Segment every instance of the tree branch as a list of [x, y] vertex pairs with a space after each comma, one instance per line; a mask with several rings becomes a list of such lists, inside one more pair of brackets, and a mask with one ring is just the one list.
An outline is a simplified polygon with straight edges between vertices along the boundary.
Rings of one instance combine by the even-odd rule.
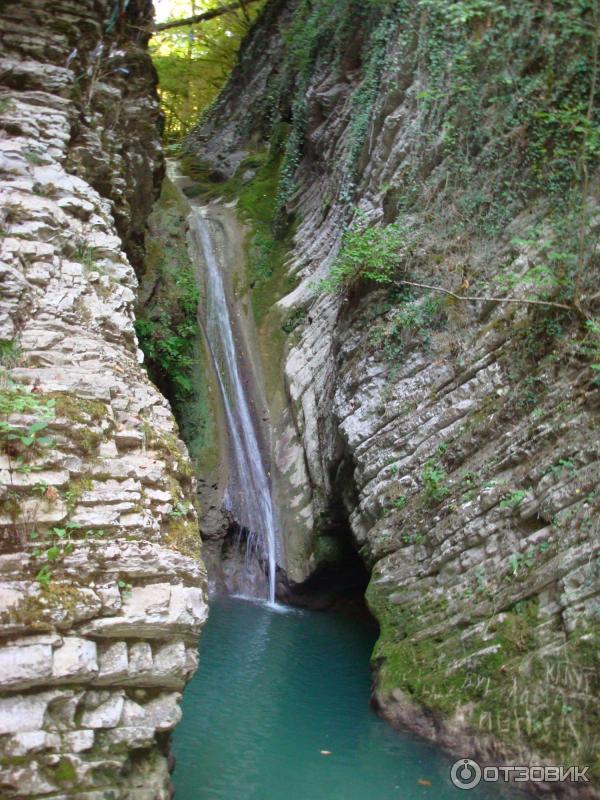
[[507, 297], [479, 296], [474, 296], [460, 295], [446, 289], [436, 286], [403, 280], [399, 281], [395, 281], [396, 285], [406, 285], [430, 290], [440, 292], [462, 301], [476, 301], [506, 303], [515, 303], [548, 306], [558, 308], [579, 314], [585, 316], [582, 311], [571, 305], [549, 301]]
[[161, 32], [172, 28], [195, 24], [206, 21], [225, 14], [239, 9], [243, 10], [245, 16], [247, 16], [246, 7], [252, 3], [258, 2], [258, 0], [238, 0], [238, 1], [212, 9], [208, 11], [183, 19], [169, 21], [155, 25], [154, 32]]

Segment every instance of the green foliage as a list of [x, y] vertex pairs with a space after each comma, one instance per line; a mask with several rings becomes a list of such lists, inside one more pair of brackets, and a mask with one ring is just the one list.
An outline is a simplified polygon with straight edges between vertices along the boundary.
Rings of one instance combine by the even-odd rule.
[[300, 325], [305, 321], [307, 314], [306, 310], [302, 308], [296, 308], [288, 317], [281, 326], [283, 331], [287, 334], [291, 333]]
[[[419, 96], [418, 133], [414, 138], [411, 173], [404, 176], [402, 188], [410, 209], [420, 195], [420, 179], [431, 160], [431, 147], [441, 140], [446, 182], [435, 203], [435, 225], [445, 224], [452, 233], [468, 232], [483, 236], [498, 235], [536, 195], [544, 194], [552, 230], [540, 231], [538, 260], [525, 275], [513, 276], [522, 296], [571, 302], [579, 297], [582, 278], [595, 272], [591, 263], [592, 243], [587, 241], [587, 218], [586, 199], [589, 171], [599, 160], [600, 84], [597, 77], [600, 16], [597, 0], [558, 0], [549, 10], [532, 2], [497, 3], [490, 0], [419, 0], [412, 8], [422, 15], [403, 22], [403, 44], [398, 57], [398, 70], [411, 69], [415, 61], [414, 40], [420, 81], [426, 88]], [[554, 240], [548, 248], [544, 244], [544, 238]]]
[[291, 108], [291, 124], [285, 147], [278, 194], [278, 214], [282, 213], [285, 205], [297, 188], [295, 174], [302, 156], [307, 120], [307, 90], [317, 69], [327, 66], [336, 71], [347, 47], [360, 51], [363, 62], [363, 80], [353, 99], [352, 121], [349, 152], [346, 160], [347, 184], [345, 191], [347, 199], [351, 198], [351, 187], [355, 172], [355, 164], [365, 139], [382, 71], [386, 62], [387, 45], [394, 26], [388, 21], [395, 11], [399, 13], [406, 3], [396, 0], [322, 0], [317, 3], [307, 0], [302, 0], [295, 10], [292, 22], [284, 34], [286, 47], [284, 63], [273, 87], [270, 102], [272, 109], [272, 145], [276, 145], [283, 109]]
[[422, 544], [425, 540], [425, 536], [420, 532], [413, 532], [409, 533], [403, 533], [401, 538], [404, 544], [409, 545], [418, 544]]
[[359, 279], [371, 280], [377, 283], [390, 284], [403, 259], [404, 232], [399, 225], [393, 224], [378, 228], [368, 227], [364, 216], [357, 215], [357, 219], [343, 234], [341, 249], [331, 268], [330, 275], [318, 285], [321, 292], [331, 293], [345, 291]]
[[91, 477], [87, 476], [83, 476], [70, 482], [68, 489], [64, 493], [64, 499], [69, 513], [73, 512], [79, 502], [81, 496], [84, 492], [92, 490], [93, 484]]
[[[195, 269], [189, 257], [186, 236], [187, 207], [176, 188], [167, 179], [163, 183], [161, 195], [150, 217], [146, 246], [147, 256], [136, 315], [136, 329], [149, 375], [172, 404], [184, 440], [195, 463], [202, 465], [202, 476], [206, 476], [218, 459], [214, 421], [216, 413], [211, 394], [210, 367], [197, 318], [200, 291], [196, 282]], [[164, 437], [155, 438], [148, 427], [145, 431], [147, 444], [170, 451], [178, 473], [186, 481], [188, 467], [181, 462], [177, 442]]]
[[[572, 304], [577, 300], [581, 283], [588, 284], [593, 277], [594, 263], [595, 238], [588, 229], [587, 218], [587, 207], [583, 206], [578, 190], [567, 191], [568, 205], [550, 206], [543, 222], [530, 225], [521, 237], [513, 239], [511, 243], [519, 251], [528, 253], [527, 268], [516, 271], [505, 270], [497, 276], [496, 281], [499, 287], [521, 297], [537, 300], [549, 300]], [[559, 317], [553, 317], [548, 309], [544, 320], [532, 321], [538, 326], [547, 324], [546, 334], [556, 337], [562, 334], [560, 323], [566, 321], [567, 315], [561, 311]]]
[[35, 576], [35, 580], [44, 588], [48, 588], [51, 582], [52, 576], [52, 572], [50, 568], [49, 564], [44, 564], [40, 569]]
[[[505, 13], [505, 5], [492, 0], [461, 0], [451, 5], [446, 5], [445, 10], [446, 18], [449, 25], [453, 26], [464, 25], [470, 23], [475, 20], [486, 17], [491, 14], [499, 14], [501, 15]], [[436, 0], [421, 0], [421, 8], [436, 11], [439, 7], [439, 2]]]
[[[516, 746], [528, 742], [539, 751], [550, 753], [557, 763], [591, 763], [598, 775], [596, 752], [597, 726], [595, 717], [589, 714], [589, 698], [597, 689], [597, 666], [598, 624], [586, 627], [570, 636], [561, 653], [539, 656], [538, 625], [543, 624], [537, 599], [523, 599], [499, 613], [493, 611], [493, 601], [483, 613], [485, 637], [465, 637], [457, 626], [449, 623], [455, 617], [452, 612], [469, 615], [474, 592], [464, 592], [456, 607], [449, 609], [446, 597], [435, 598], [429, 590], [418, 597], [408, 593], [404, 602], [398, 603], [398, 586], [372, 580], [367, 591], [368, 601], [380, 624], [381, 633], [373, 655], [379, 689], [385, 693], [398, 689], [416, 702], [436, 711], [451, 716], [461, 709], [473, 727]], [[477, 605], [480, 610], [485, 607], [482, 593], [478, 591]], [[566, 724], [559, 719], [566, 714], [577, 716]], [[474, 573], [478, 585], [487, 579], [483, 574]], [[486, 582], [494, 581], [494, 574], [489, 574]], [[586, 683], [586, 674], [595, 676]], [[589, 688], [582, 692], [581, 685]]]
[[417, 300], [412, 298], [411, 294], [405, 294], [405, 301], [400, 304], [397, 310], [391, 314], [391, 334], [394, 338], [406, 333], [410, 334], [417, 333], [424, 347], [429, 347], [431, 330], [438, 328], [443, 318], [442, 313], [445, 299], [438, 295], [429, 295]]
[[52, 778], [61, 785], [73, 783], [77, 777], [77, 771], [73, 763], [67, 757], [62, 757], [56, 765], [52, 765], [50, 769]]
[[501, 500], [500, 505], [501, 508], [514, 508], [520, 505], [527, 495], [526, 491], [522, 490], [516, 490], [508, 496]]
[[199, 299], [199, 292], [193, 267], [188, 256], [185, 238], [182, 232], [182, 219], [175, 191], [165, 184], [160, 204], [153, 215], [152, 232], [148, 248], [148, 268], [160, 290], [154, 301], [139, 308], [135, 325], [141, 348], [144, 352], [149, 370], [159, 385], [177, 406], [185, 403], [192, 397], [193, 387], [192, 369], [194, 364], [198, 334], [197, 311]]
[[53, 568], [74, 550], [74, 543], [71, 538], [72, 533], [79, 528], [78, 523], [69, 522], [63, 527], [54, 527], [41, 535], [35, 530], [30, 533], [29, 537], [32, 542], [36, 542], [37, 546], [32, 550], [32, 556], [37, 560], [43, 562], [35, 577], [36, 581], [44, 588], [48, 588], [53, 578]]
[[34, 166], [39, 166], [45, 163], [44, 159], [34, 150], [30, 149], [25, 149], [23, 152], [26, 161], [30, 164]]
[[132, 584], [128, 582], [123, 579], [119, 579], [117, 582], [117, 586], [120, 592], [123, 599], [126, 599], [132, 596]]
[[586, 333], [582, 345], [582, 349], [591, 361], [590, 366], [593, 375], [591, 383], [595, 386], [600, 386], [600, 320], [596, 319], [590, 319], [586, 321]]
[[449, 493], [449, 488], [443, 484], [447, 478], [446, 471], [437, 459], [432, 458], [427, 460], [421, 473], [421, 479], [423, 486], [423, 497], [425, 502], [432, 505], [441, 502]]
[[[597, 52], [594, 48], [599, 24], [597, 0], [558, 0], [549, 14], [537, 4], [517, 2], [499, 3], [492, 0], [406, 0], [359, 3], [354, 0], [300, 1], [285, 37], [287, 46], [284, 64], [271, 91], [274, 123], [281, 121], [281, 108], [291, 108], [291, 128], [285, 149], [278, 204], [283, 207], [297, 187], [294, 178], [302, 153], [307, 118], [306, 93], [315, 71], [326, 66], [333, 71], [350, 48], [362, 51], [361, 80], [351, 98], [351, 119], [341, 198], [350, 202], [359, 166], [359, 157], [366, 140], [383, 70], [394, 66], [400, 73], [417, 68], [424, 90], [419, 94], [415, 170], [428, 159], [433, 145], [441, 140], [452, 184], [469, 187], [470, 198], [461, 196], [463, 220], [470, 224], [477, 220], [491, 233], [503, 228], [534, 190], [551, 191], [559, 206], [567, 207], [569, 190], [580, 180], [584, 167], [597, 161], [600, 154], [600, 136], [594, 91], [600, 92], [599, 82], [594, 80]], [[496, 181], [483, 183], [477, 164], [492, 170], [498, 163], [506, 167]], [[391, 63], [390, 42], [398, 43]]]
[[73, 257], [75, 261], [81, 263], [86, 269], [91, 270], [97, 269], [95, 253], [95, 249], [84, 244], [80, 244], [77, 248]]
[[[352, 97], [352, 112], [349, 136], [349, 147], [346, 159], [344, 183], [341, 196], [347, 202], [352, 200], [358, 169], [359, 157], [365, 143], [380, 85], [381, 75], [388, 62], [388, 50], [390, 38], [395, 34], [395, 25], [393, 20], [386, 14], [368, 38], [365, 47], [362, 82]], [[403, 1], [394, 4], [396, 13], [402, 13], [407, 6]]]
[[370, 335], [371, 342], [382, 349], [385, 359], [396, 370], [409, 349], [418, 344], [427, 350], [430, 346], [432, 332], [443, 327], [446, 317], [445, 313], [446, 303], [444, 296], [431, 293], [417, 299], [410, 291], [403, 289], [392, 293], [384, 309], [387, 314], [386, 322], [373, 328]]
[[397, 510], [401, 510], [406, 507], [408, 501], [405, 496], [400, 496], [396, 498], [390, 503], [392, 508]]
[[[7, 388], [0, 389], [0, 450], [17, 457], [17, 464], [22, 464], [27, 458], [27, 454], [52, 445], [54, 440], [44, 433], [54, 418], [56, 400], [52, 399], [45, 400], [34, 394], [27, 388], [10, 382]], [[22, 415], [33, 416], [34, 420], [25, 427], [22, 423], [11, 420], [12, 415]]]
[[13, 340], [0, 340], [0, 368], [10, 369], [18, 365], [21, 354], [21, 350], [19, 344]]
[[[280, 179], [281, 157], [261, 154], [252, 158], [257, 159], [255, 175], [251, 180], [242, 183], [237, 191], [239, 212], [244, 220], [249, 224], [251, 231], [248, 254], [248, 278], [252, 291], [252, 300], [255, 317], [259, 323], [275, 298], [270, 290], [273, 284], [281, 278], [283, 262], [289, 250], [292, 231], [291, 227], [275, 229], [277, 213], [277, 187]], [[243, 173], [244, 165], [238, 170]]]
[[536, 558], [545, 553], [550, 549], [550, 542], [542, 542], [540, 545], [531, 547], [524, 553], [515, 552], [510, 555], [508, 561], [509, 568], [508, 573], [510, 578], [521, 577], [527, 574], [535, 564]]
[[168, 516], [172, 518], [181, 518], [185, 517], [189, 514], [190, 510], [190, 504], [186, 502], [178, 501], [170, 512], [168, 512]]
[[532, 2], [481, 0], [411, 0], [357, 4], [351, 0], [302, 0], [285, 35], [287, 46], [283, 65], [271, 90], [274, 143], [278, 122], [291, 118], [279, 185], [279, 205], [282, 210], [296, 190], [296, 171], [303, 153], [307, 114], [306, 100], [311, 79], [326, 66], [333, 73], [352, 54], [361, 53], [361, 77], [350, 99], [351, 115], [338, 198], [349, 203], [363, 167], [361, 160], [384, 70], [391, 86], [412, 74], [424, 89], [418, 94], [406, 170], [393, 188], [395, 209], [410, 210], [421, 199], [430, 173], [442, 162], [443, 186], [435, 191], [430, 217], [452, 234], [498, 235], [536, 195], [545, 194], [552, 231], [530, 231], [539, 246], [536, 260], [524, 273], [500, 275], [498, 283], [504, 291], [515, 290], [522, 297], [576, 303], [597, 270], [594, 245], [587, 233], [589, 225], [586, 195], [590, 171], [600, 160], [600, 82], [598, 78], [599, 0], [558, 0], [550, 10]]
[[[159, 93], [165, 120], [164, 138], [167, 143], [178, 142], [196, 125], [199, 117], [215, 99], [234, 67], [243, 37], [265, 3], [252, 3], [245, 11], [237, 10], [191, 26], [178, 27], [156, 34], [151, 41], [150, 50], [159, 78]], [[217, 0], [175, 0], [169, 4], [170, 19], [180, 19], [209, 10], [222, 4]]]
[[175, 320], [165, 311], [161, 311], [152, 319], [144, 318], [136, 320], [136, 331], [141, 346], [150, 364], [163, 374], [171, 386], [173, 395], [178, 401], [182, 401], [192, 393], [193, 386], [190, 374], [193, 358], [196, 328], [185, 320]]

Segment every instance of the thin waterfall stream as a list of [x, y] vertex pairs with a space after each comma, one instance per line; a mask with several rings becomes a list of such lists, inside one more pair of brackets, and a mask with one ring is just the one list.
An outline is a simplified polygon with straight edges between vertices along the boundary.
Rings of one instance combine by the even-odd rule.
[[192, 233], [206, 265], [206, 309], [205, 332], [220, 387], [230, 443], [230, 478], [224, 503], [246, 535], [246, 559], [250, 562], [257, 559], [266, 561], [268, 575], [267, 598], [270, 603], [275, 603], [276, 553], [276, 518], [273, 506], [269, 476], [261, 449], [249, 394], [249, 375], [242, 376], [241, 360], [246, 354], [239, 352], [244, 346], [243, 338], [234, 336], [234, 323], [226, 289], [222, 265], [219, 260], [211, 227], [214, 223], [202, 207], [193, 207], [190, 222]]
[[[236, 270], [227, 241], [239, 233], [232, 209], [217, 205], [191, 207], [189, 222], [193, 249], [201, 270], [204, 302], [203, 329], [222, 400], [223, 422], [227, 432], [229, 461], [224, 504], [241, 531], [240, 548], [245, 548], [243, 597], [213, 597], [209, 620], [200, 645], [200, 668], [183, 697], [183, 719], [172, 738], [176, 764], [173, 777], [177, 800], [386, 800], [426, 800], [433, 791], [439, 800], [452, 800], [463, 794], [450, 780], [451, 758], [440, 749], [408, 733], [397, 733], [368, 706], [371, 680], [370, 659], [378, 628], [361, 603], [328, 613], [296, 609], [275, 603], [278, 536], [277, 512], [271, 494], [267, 436], [260, 425], [260, 372], [234, 289]], [[495, 786], [480, 786], [470, 794], [473, 800], [526, 799], [526, 795]], [[262, 583], [251, 578], [259, 573]]]

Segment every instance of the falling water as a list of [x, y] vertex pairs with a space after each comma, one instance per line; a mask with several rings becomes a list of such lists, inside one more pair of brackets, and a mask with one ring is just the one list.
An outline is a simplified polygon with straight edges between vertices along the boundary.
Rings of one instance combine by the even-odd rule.
[[234, 337], [231, 316], [221, 269], [216, 253], [209, 222], [199, 209], [195, 207], [191, 219], [192, 230], [202, 251], [206, 265], [206, 317], [205, 332], [220, 384], [231, 447], [232, 472], [226, 502], [239, 525], [247, 532], [246, 558], [255, 559], [262, 557], [268, 561], [268, 599], [273, 604], [275, 599], [276, 546], [276, 528], [268, 474], [264, 465], [246, 386], [241, 374], [239, 356]]

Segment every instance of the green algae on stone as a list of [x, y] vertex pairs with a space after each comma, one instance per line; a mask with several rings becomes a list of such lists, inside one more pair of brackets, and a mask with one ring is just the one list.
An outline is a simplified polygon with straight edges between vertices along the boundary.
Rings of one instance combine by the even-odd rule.
[[[536, 599], [518, 604], [511, 610], [489, 616], [484, 622], [482, 634], [461, 642], [461, 629], [450, 623], [448, 603], [444, 597], [431, 601], [425, 593], [415, 602], [407, 591], [406, 598], [377, 586], [372, 580], [367, 591], [367, 600], [380, 625], [380, 635], [372, 655], [378, 689], [386, 695], [398, 689], [423, 706], [451, 718], [457, 713], [466, 714], [469, 725], [480, 732], [496, 736], [503, 741], [549, 754], [563, 763], [590, 764], [594, 775], [600, 776], [598, 753], [600, 721], [600, 663], [598, 653], [600, 626], [596, 625], [570, 635], [561, 649], [542, 657], [538, 654], [538, 603]], [[427, 632], [435, 627], [434, 636]]]
[[218, 449], [214, 403], [206, 376], [210, 369], [210, 363], [197, 322], [197, 314], [200, 291], [188, 250], [186, 231], [187, 206], [174, 185], [165, 178], [160, 196], [150, 217], [145, 266], [137, 312], [136, 330], [144, 353], [149, 374], [172, 403], [181, 428], [181, 434], [197, 464], [215, 463], [218, 459]]

